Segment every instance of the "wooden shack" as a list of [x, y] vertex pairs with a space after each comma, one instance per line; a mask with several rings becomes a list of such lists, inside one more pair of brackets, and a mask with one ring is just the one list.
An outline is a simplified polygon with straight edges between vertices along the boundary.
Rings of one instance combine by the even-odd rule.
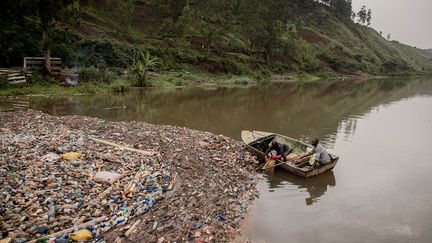
[[[45, 60], [43, 57], [24, 57], [24, 66], [23, 66], [25, 70], [31, 70], [42, 71]], [[61, 58], [50, 58], [51, 68], [51, 73], [54, 75], [60, 75], [62, 62]]]
[[6, 77], [9, 83], [13, 85], [16, 84], [26, 83], [26, 73], [21, 69], [14, 69], [0, 68], [0, 75], [2, 75]]
[[[33, 71], [42, 72], [45, 60], [43, 57], [24, 57], [23, 68], [0, 68], [0, 75], [5, 76], [11, 85], [18, 84], [26, 83], [26, 77], [29, 77]], [[61, 75], [61, 68], [62, 62], [61, 58], [50, 58], [51, 66], [51, 73], [56, 76]]]

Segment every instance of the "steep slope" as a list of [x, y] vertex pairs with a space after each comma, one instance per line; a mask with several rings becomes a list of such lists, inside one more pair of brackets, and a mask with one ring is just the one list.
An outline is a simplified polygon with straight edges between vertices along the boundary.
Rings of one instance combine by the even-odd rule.
[[[140, 49], [160, 58], [163, 64], [159, 69], [166, 70], [206, 71], [212, 73], [221, 73], [254, 75], [258, 78], [273, 73], [323, 73], [330, 76], [332, 72], [347, 74], [357, 74], [361, 73], [393, 75], [411, 73], [432, 73], [432, 52], [415, 48], [393, 41], [388, 41], [371, 28], [354, 23], [350, 18], [351, 8], [347, 0], [332, 1], [329, 5], [321, 4], [326, 1], [303, 0], [273, 0], [269, 1], [247, 0], [210, 0], [206, 1], [192, 0], [143, 0], [131, 1], [87, 0], [84, 5], [80, 5], [79, 12], [75, 18], [57, 24], [50, 32], [52, 56], [62, 57], [64, 65], [71, 67], [93, 66], [126, 67], [130, 64], [129, 57], [134, 53], [134, 49]], [[8, 51], [0, 54], [0, 66], [21, 66], [23, 56], [41, 55], [43, 46], [38, 22], [30, 18], [15, 16], [5, 16], [12, 24], [5, 23], [0, 26], [5, 34], [0, 39], [0, 48]], [[334, 2], [345, 4], [341, 11], [330, 4]]]
[[359, 71], [374, 74], [395, 74], [409, 72], [432, 72], [432, 53], [393, 41], [388, 41], [377, 32], [371, 28], [356, 24], [351, 21], [342, 21], [323, 7], [311, 13], [300, 12], [292, 14], [287, 30], [281, 34], [279, 42], [266, 58], [265, 48], [251, 47], [254, 43], [250, 39], [249, 34], [243, 30], [248, 28], [243, 25], [228, 27], [209, 18], [202, 17], [196, 18], [189, 17], [192, 21], [187, 22], [187, 31], [178, 35], [179, 22], [184, 20], [181, 14], [176, 22], [170, 15], [171, 8], [157, 3], [140, 3], [135, 5], [135, 9], [131, 27], [127, 30], [120, 31], [116, 30], [117, 23], [102, 10], [97, 10], [93, 7], [84, 8], [80, 27], [72, 27], [73, 31], [85, 38], [92, 38], [96, 36], [107, 38], [115, 42], [126, 43], [136, 47], [147, 49], [164, 60], [166, 69], [181, 68], [187, 66], [194, 66], [210, 72], [225, 72], [237, 74], [253, 72], [255, 70], [269, 70], [274, 72], [299, 71], [317, 72], [322, 71], [331, 71], [349, 74]]

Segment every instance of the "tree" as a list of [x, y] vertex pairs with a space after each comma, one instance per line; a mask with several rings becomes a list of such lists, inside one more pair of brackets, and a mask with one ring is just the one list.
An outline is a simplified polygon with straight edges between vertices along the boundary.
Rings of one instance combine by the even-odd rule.
[[235, 3], [233, 11], [234, 16], [238, 16], [240, 14], [240, 10], [243, 2], [243, 0], [235, 0]]
[[355, 12], [353, 10], [351, 16], [352, 20], [355, 20], [356, 16], [357, 16]]
[[366, 21], [368, 26], [370, 26], [371, 25], [372, 13], [371, 9], [369, 9], [367, 13]]
[[133, 57], [129, 59], [132, 59], [132, 64], [130, 68], [131, 72], [137, 76], [139, 83], [140, 86], [145, 86], [146, 84], [146, 77], [148, 72], [153, 70], [160, 64], [159, 59], [160, 58], [152, 57], [147, 51], [145, 54], [140, 50], [136, 50]]
[[[0, 54], [0, 66], [6, 67], [22, 65], [23, 57], [27, 54], [40, 55], [41, 39], [40, 28], [39, 23], [32, 18], [29, 18], [30, 10], [24, 5], [23, 1], [18, 0], [16, 1], [0, 1]], [[35, 11], [31, 8], [31, 14]]]
[[331, 0], [330, 2], [330, 6], [332, 7], [334, 11], [336, 16], [343, 20], [346, 20], [351, 18], [352, 16], [352, 0]]
[[41, 0], [27, 1], [23, 0], [23, 4], [27, 4], [27, 7], [35, 11], [33, 14], [39, 19], [40, 23], [40, 27], [42, 34], [43, 55], [45, 60], [44, 65], [44, 70], [46, 74], [51, 75], [50, 50], [50, 42], [49, 31], [54, 25], [58, 21], [63, 20], [70, 17], [74, 9], [69, 8], [76, 0]]
[[364, 4], [361, 9], [357, 14], [358, 22], [364, 25], [366, 23], [367, 17], [367, 12], [366, 7]]
[[[242, 20], [242, 24], [247, 28], [243, 28], [244, 34], [250, 42], [250, 51], [254, 47], [258, 49], [263, 54], [263, 58], [270, 62], [271, 62], [271, 57], [274, 51], [280, 44], [280, 38], [285, 28], [287, 19], [287, 14], [289, 11], [289, 6], [287, 1], [279, 0], [271, 0], [267, 1], [255, 0], [249, 0], [245, 5], [244, 14]], [[258, 9], [261, 11], [256, 11]]]

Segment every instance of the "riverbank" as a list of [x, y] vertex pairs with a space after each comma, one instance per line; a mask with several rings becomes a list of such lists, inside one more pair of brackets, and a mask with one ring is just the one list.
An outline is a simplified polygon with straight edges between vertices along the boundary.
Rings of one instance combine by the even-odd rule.
[[[202, 241], [209, 242], [231, 241], [238, 235], [244, 215], [250, 202], [257, 196], [256, 183], [256, 159], [238, 142], [229, 138], [178, 127], [153, 125], [140, 122], [110, 122], [94, 118], [75, 116], [57, 117], [31, 110], [18, 112], [0, 113], [0, 124], [1, 178], [4, 190], [2, 195], [1, 238], [12, 238], [17, 242], [39, 238], [91, 221], [85, 227], [92, 232], [91, 239], [102, 239], [108, 242]], [[114, 181], [100, 182], [97, 172], [114, 172]], [[67, 232], [56, 237], [65, 240], [73, 232]]]
[[112, 92], [116, 92], [113, 90], [111, 85], [97, 84], [86, 84], [78, 85], [74, 87], [68, 87], [55, 84], [28, 84], [21, 86], [11, 86], [1, 89], [0, 90], [0, 96], [11, 96], [34, 95], [64, 95], [87, 94], [97, 93]]
[[[237, 75], [221, 74], [217, 75], [203, 72], [198, 72], [181, 71], [177, 72], [171, 72], [153, 73], [149, 76], [146, 88], [174, 88], [197, 87], [207, 87], [230, 86], [244, 87], [258, 85], [266, 85], [272, 83], [301, 82], [305, 82], [345, 80], [358, 80], [381, 79], [403, 77], [430, 77], [432, 74], [424, 73], [407, 73], [396, 76], [372, 75], [361, 72], [346, 74], [331, 72], [309, 73], [294, 73], [255, 75]], [[120, 93], [128, 91], [131, 87], [135, 87], [134, 79], [117, 77], [112, 83], [86, 83], [74, 86], [64, 86], [50, 82], [46, 82], [3, 87], [0, 86], [0, 97], [12, 96], [35, 95], [75, 95], [105, 93], [113, 92]]]
[[[244, 86], [270, 82], [271, 76], [253, 75], [244, 75], [214, 74], [203, 72], [193, 71], [178, 71], [172, 72], [150, 73], [146, 80], [145, 85], [146, 88], [176, 88], [196, 86]], [[38, 95], [43, 94], [57, 94], [64, 95], [85, 94], [111, 92], [125, 92], [131, 87], [136, 87], [137, 81], [132, 77], [117, 77], [110, 83], [97, 83], [96, 81], [84, 83], [74, 86], [63, 86], [52, 82], [52, 79], [39, 77], [39, 83], [31, 83], [15, 86], [10, 85], [3, 87], [0, 84], [0, 96]]]
[[[239, 86], [262, 85], [271, 83], [290, 82], [326, 80], [345, 79], [351, 79], [357, 77], [362, 79], [372, 77], [364, 74], [356, 76], [350, 75], [348, 76], [340, 74], [327, 72], [327, 73], [310, 74], [304, 73], [289, 73], [277, 75], [275, 74], [237, 75], [221, 74], [217, 75], [208, 73], [198, 72], [172, 72], [152, 73], [148, 79], [147, 88], [171, 88], [194, 87], [200, 86], [205, 87], [210, 86]], [[90, 94], [112, 92], [124, 92], [135, 86], [134, 80], [130, 79], [117, 77], [115, 81], [109, 84], [103, 83], [86, 83], [74, 86], [64, 86], [47, 81], [43, 82], [43, 77], [41, 77], [42, 83], [33, 83], [16, 86], [8, 86], [0, 88], [0, 96], [42, 95], [69, 95]]]

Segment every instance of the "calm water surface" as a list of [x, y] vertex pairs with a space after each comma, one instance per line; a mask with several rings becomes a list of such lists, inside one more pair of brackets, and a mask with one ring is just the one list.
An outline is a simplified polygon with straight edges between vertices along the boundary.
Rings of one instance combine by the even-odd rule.
[[[264, 179], [259, 184], [261, 195], [254, 203], [249, 225], [244, 229], [243, 238], [261, 242], [432, 242], [432, 79], [418, 80], [381, 80], [350, 82], [318, 82], [269, 85], [265, 87], [168, 90], [157, 90], [151, 91], [135, 90], [123, 95], [101, 95], [66, 97], [30, 97], [30, 107], [56, 115], [89, 115], [111, 120], [138, 120], [152, 123], [177, 125], [226, 135], [238, 139], [242, 129], [272, 131], [305, 140], [317, 135], [328, 149], [341, 157], [339, 163], [333, 171], [310, 179], [305, 179], [292, 176], [283, 171], [276, 171], [274, 175], [264, 175]], [[127, 107], [123, 109], [105, 109], [113, 107]]]

